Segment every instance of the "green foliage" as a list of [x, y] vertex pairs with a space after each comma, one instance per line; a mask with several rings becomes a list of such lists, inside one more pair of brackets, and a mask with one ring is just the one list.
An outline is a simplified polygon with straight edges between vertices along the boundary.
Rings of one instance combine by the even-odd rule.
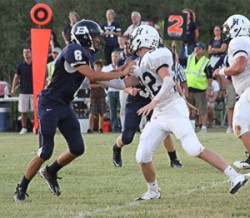
[[[68, 23], [68, 13], [73, 10], [77, 11], [82, 19], [91, 19], [95, 20], [101, 24], [106, 20], [105, 13], [107, 9], [113, 8], [117, 14], [116, 19], [120, 24], [123, 32], [131, 23], [130, 15], [132, 11], [139, 11], [142, 16], [142, 20], [152, 19], [161, 24], [167, 14], [174, 12], [181, 12], [183, 8], [192, 8], [196, 13], [196, 21], [199, 27], [200, 33], [200, 40], [207, 44], [211, 36], [211, 30], [215, 24], [222, 24], [229, 15], [238, 13], [250, 17], [250, 8], [249, 6], [250, 0], [229, 0], [225, 1], [213, 0], [153, 0], [128, 0], [124, 1], [112, 0], [71, 0], [69, 1], [63, 0], [0, 0], [1, 13], [0, 14], [0, 20], [1, 42], [0, 47], [1, 51], [0, 56], [0, 76], [2, 76], [8, 81], [12, 80], [15, 70], [16, 65], [22, 60], [22, 46], [26, 44], [29, 37], [31, 27], [34, 27], [30, 20], [30, 9], [37, 3], [46, 3], [51, 7], [53, 14], [52, 29], [56, 34], [61, 45], [64, 45], [61, 35], [61, 33], [66, 23]], [[99, 56], [103, 56], [102, 52]]]

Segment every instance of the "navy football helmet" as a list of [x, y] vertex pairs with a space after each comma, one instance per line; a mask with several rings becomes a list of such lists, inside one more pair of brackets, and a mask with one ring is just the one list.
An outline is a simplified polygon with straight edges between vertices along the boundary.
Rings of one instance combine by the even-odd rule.
[[86, 48], [88, 48], [94, 51], [95, 53], [96, 49], [93, 44], [93, 36], [99, 36], [102, 34], [102, 30], [100, 26], [95, 22], [91, 20], [85, 20], [83, 19], [75, 24], [72, 28], [71, 33], [71, 41], [74, 43], [80, 44], [82, 46]]

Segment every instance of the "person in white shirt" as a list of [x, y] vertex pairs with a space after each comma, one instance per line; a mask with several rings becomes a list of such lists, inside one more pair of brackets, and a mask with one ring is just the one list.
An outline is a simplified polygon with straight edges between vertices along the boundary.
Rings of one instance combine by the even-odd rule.
[[[250, 36], [249, 38], [250, 23], [249, 19], [244, 16], [236, 14], [229, 17], [226, 21], [223, 26], [223, 32], [228, 38], [232, 38], [229, 44], [228, 49], [228, 59], [229, 67], [225, 67], [219, 68], [214, 71], [214, 76], [223, 75], [228, 75], [232, 76], [232, 82], [236, 92], [239, 96], [239, 100], [236, 102], [234, 110], [233, 119], [233, 130], [236, 137], [240, 138], [243, 144], [249, 153], [250, 151], [250, 117], [249, 113], [250, 109]], [[234, 162], [235, 166], [241, 169], [246, 169], [250, 168], [250, 158], [248, 157], [246, 161], [238, 161]]]
[[131, 19], [132, 23], [127, 29], [124, 33], [123, 35], [126, 39], [127, 40], [128, 40], [130, 35], [136, 27], [138, 27], [141, 23], [141, 14], [139, 12], [135, 11], [134, 10], [131, 14]]
[[[120, 101], [119, 94], [120, 90], [113, 88], [109, 87], [108, 90], [108, 99], [110, 115], [111, 125], [112, 132], [120, 132], [119, 122], [117, 114], [118, 114], [118, 110], [120, 106]], [[117, 64], [120, 58], [120, 54], [119, 51], [114, 51], [111, 53], [111, 57], [112, 63], [108, 65], [103, 67], [102, 70], [104, 72], [109, 72], [114, 70], [119, 67], [117, 65]]]
[[216, 102], [215, 102], [218, 96], [220, 89], [220, 88], [219, 84], [215, 78], [214, 78], [212, 82], [210, 96], [207, 100], [208, 114], [208, 127], [211, 128], [213, 127], [214, 117], [215, 117], [215, 113], [214, 109], [215, 105]]
[[136, 154], [136, 159], [140, 167], [147, 184], [148, 191], [135, 200], [141, 200], [160, 199], [161, 193], [156, 178], [156, 171], [152, 159], [153, 154], [168, 134], [173, 133], [180, 142], [185, 151], [191, 156], [200, 158], [225, 174], [233, 182], [229, 193], [234, 194], [248, 181], [247, 175], [243, 175], [238, 173], [226, 162], [222, 158], [212, 151], [204, 147], [199, 141], [193, 129], [190, 121], [188, 108], [184, 99], [180, 96], [178, 84], [174, 82], [173, 78], [174, 74], [171, 70], [173, 63], [172, 54], [168, 48], [158, 48], [159, 38], [159, 34], [154, 28], [147, 25], [141, 25], [133, 31], [131, 36], [130, 47], [140, 58], [133, 70], [133, 74], [147, 90], [150, 94], [152, 101], [138, 111], [139, 115], [148, 115], [153, 109], [153, 113], [150, 122], [147, 123], [140, 137], [140, 140]]

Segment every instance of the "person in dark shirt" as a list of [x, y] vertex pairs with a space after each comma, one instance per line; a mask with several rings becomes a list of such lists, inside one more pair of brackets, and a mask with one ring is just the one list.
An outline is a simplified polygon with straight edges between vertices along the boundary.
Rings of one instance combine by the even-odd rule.
[[70, 22], [65, 26], [62, 32], [62, 36], [66, 46], [67, 45], [70, 43], [71, 37], [71, 30], [74, 25], [77, 21], [79, 21], [80, 18], [77, 12], [73, 11], [70, 11], [68, 17]]
[[119, 25], [115, 20], [114, 22], [115, 17], [115, 13], [113, 9], [110, 9], [106, 11], [106, 16], [107, 20], [102, 26], [105, 38], [104, 37], [105, 43], [105, 48], [104, 48], [106, 64], [104, 65], [108, 65], [112, 63], [111, 56], [112, 52], [119, 48], [118, 40], [117, 37], [120, 36], [121, 36], [121, 29]]
[[187, 57], [194, 51], [195, 45], [198, 39], [199, 35], [199, 31], [197, 26], [195, 22], [195, 13], [190, 9], [185, 8], [182, 12], [186, 14], [187, 14], [187, 19], [186, 34], [186, 38], [182, 43], [179, 56], [179, 61], [181, 65], [185, 68], [185, 65]]
[[90, 59], [92, 54], [97, 51], [100, 43], [100, 35], [102, 31], [100, 27], [96, 22], [89, 20], [82, 20], [73, 25], [71, 39], [72, 43], [65, 47], [55, 61], [55, 70], [50, 85], [39, 94], [38, 103], [39, 133], [39, 148], [37, 154], [29, 163], [20, 184], [18, 184], [14, 195], [15, 202], [25, 202], [27, 189], [30, 182], [39, 170], [43, 163], [52, 156], [54, 145], [54, 137], [57, 127], [67, 141], [69, 149], [64, 152], [50, 165], [40, 170], [40, 174], [47, 182], [51, 191], [58, 197], [61, 193], [57, 178], [57, 174], [59, 170], [84, 153], [85, 148], [80, 129], [80, 125], [75, 113], [70, 104], [74, 97], [75, 92], [77, 91], [85, 78], [86, 76], [91, 81], [101, 81], [112, 80], [129, 74], [134, 63], [128, 63], [125, 67], [121, 68], [114, 72], [106, 73], [99, 71], [94, 72], [89, 65]]
[[32, 57], [31, 50], [29, 47], [25, 47], [24, 49], [23, 47], [23, 53], [24, 61], [21, 63], [17, 65], [16, 71], [15, 75], [13, 79], [12, 86], [11, 95], [16, 95], [16, 87], [20, 80], [20, 85], [19, 100], [18, 109], [21, 114], [21, 120], [22, 128], [19, 134], [23, 134], [27, 133], [28, 113], [29, 111], [33, 111], [34, 106], [33, 97], [32, 66]]
[[210, 64], [212, 68], [213, 70], [214, 68], [214, 67], [217, 62], [222, 55], [225, 54], [227, 47], [227, 42], [222, 39], [221, 28], [219, 25], [216, 25], [213, 30], [213, 38], [211, 38], [209, 43], [208, 50], [210, 60]]

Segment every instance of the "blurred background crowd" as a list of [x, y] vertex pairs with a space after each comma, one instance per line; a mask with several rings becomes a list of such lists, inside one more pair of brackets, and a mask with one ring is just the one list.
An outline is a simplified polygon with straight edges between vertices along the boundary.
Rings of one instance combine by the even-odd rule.
[[[206, 133], [208, 128], [216, 126], [226, 127], [226, 133], [232, 133], [232, 118], [234, 105], [237, 98], [230, 77], [221, 77], [216, 79], [212, 77], [213, 70], [220, 66], [227, 64], [227, 49], [229, 40], [224, 41], [222, 34], [222, 24], [228, 16], [238, 13], [246, 16], [250, 15], [249, 0], [242, 1], [194, 0], [158, 0], [152, 1], [146, 0], [142, 1], [138, 0], [117, 1], [113, 0], [86, 0], [58, 1], [54, 0], [40, 1], [28, 0], [24, 3], [16, 0], [10, 1], [4, 0], [0, 2], [2, 10], [1, 15], [1, 29], [0, 78], [0, 97], [22, 94], [32, 94], [31, 86], [32, 58], [30, 54], [30, 28], [35, 26], [30, 20], [29, 13], [31, 8], [37, 3], [47, 3], [53, 11], [53, 21], [48, 27], [52, 29], [50, 48], [48, 53], [47, 78], [45, 87], [49, 84], [53, 73], [53, 62], [61, 51], [70, 41], [70, 32], [73, 25], [81, 19], [91, 19], [99, 23], [104, 32], [103, 41], [103, 49], [93, 57], [92, 66], [94, 70], [99, 69], [107, 72], [121, 66], [128, 55], [125, 46], [129, 36], [136, 27], [142, 24], [154, 26], [163, 39], [164, 25], [164, 18], [168, 15], [174, 13], [185, 13], [187, 17], [187, 24], [186, 39], [182, 41], [163, 41], [164, 45], [176, 54], [176, 59], [185, 73], [187, 86], [183, 90], [188, 100], [199, 108], [200, 113], [198, 117], [192, 117], [198, 130], [202, 133]], [[87, 132], [90, 133], [94, 131], [103, 132], [103, 122], [107, 119], [111, 120], [109, 131], [120, 132], [122, 128], [123, 111], [126, 94], [118, 90], [88, 83], [88, 92], [81, 90], [76, 94], [79, 98], [83, 97], [89, 100], [72, 104], [80, 118], [89, 118], [89, 122]], [[19, 108], [21, 124], [19, 130], [21, 135], [28, 131], [28, 113], [33, 108]], [[103, 107], [100, 113], [91, 107], [91, 100], [103, 98]], [[194, 78], [192, 72], [203, 72], [206, 76], [206, 80], [201, 80], [198, 86], [193, 83]]]

